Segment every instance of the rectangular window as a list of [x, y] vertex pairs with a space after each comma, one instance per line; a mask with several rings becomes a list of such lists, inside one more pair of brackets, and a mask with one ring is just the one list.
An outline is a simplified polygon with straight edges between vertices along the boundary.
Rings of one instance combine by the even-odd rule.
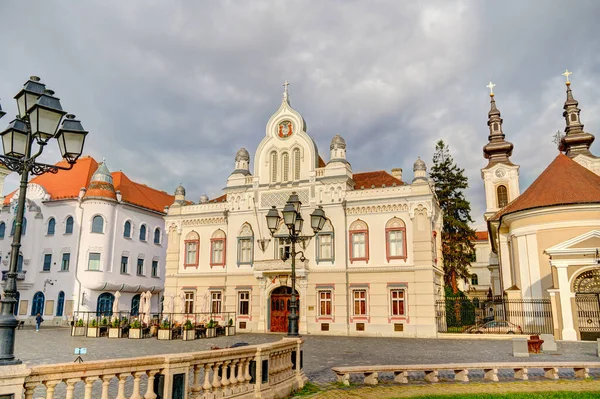
[[239, 263], [245, 263], [247, 264], [252, 263], [252, 239], [250, 238], [240, 238], [239, 241]]
[[333, 260], [333, 252], [332, 248], [333, 236], [331, 233], [327, 233], [323, 234], [317, 234], [317, 247], [318, 251], [317, 258], [320, 261], [324, 260], [329, 261]]
[[386, 244], [387, 248], [387, 259], [404, 259], [406, 258], [405, 249], [405, 228], [398, 228], [400, 229], [386, 230], [387, 240]]
[[43, 271], [50, 271], [51, 269], [52, 255], [50, 254], [45, 254], [44, 256]]
[[215, 291], [211, 293], [211, 309], [212, 313], [221, 313], [222, 295], [223, 294], [220, 292]]
[[211, 261], [211, 265], [224, 265], [225, 263], [224, 253], [225, 241], [224, 239], [211, 239], [212, 246]]
[[332, 316], [332, 292], [329, 290], [325, 291], [318, 291], [319, 303], [319, 316]]
[[140, 258], [138, 258], [137, 261], [137, 275], [144, 275], [144, 259]]
[[404, 290], [390, 290], [391, 304], [391, 316], [401, 316], [405, 315], [404, 298], [405, 293]]
[[194, 313], [194, 292], [192, 291], [186, 291], [185, 294], [185, 313], [188, 314]]
[[366, 290], [354, 290], [353, 292], [354, 308], [354, 315], [367, 315], [367, 307]]
[[61, 271], [67, 271], [69, 270], [70, 258], [70, 253], [63, 253], [62, 258], [61, 267]]
[[239, 305], [238, 314], [241, 315], [249, 315], [249, 309], [250, 295], [249, 291], [241, 291], [238, 293], [239, 301]]
[[291, 250], [291, 244], [286, 243], [284, 239], [280, 238], [278, 238], [276, 242], [277, 242], [278, 253], [279, 259], [286, 261], [290, 256]]
[[152, 263], [151, 276], [154, 277], [158, 277], [158, 262], [157, 260], [153, 260]]
[[128, 257], [126, 256], [122, 256], [121, 259], [121, 266], [120, 270], [121, 274], [127, 274], [128, 272]]
[[367, 236], [366, 232], [351, 232], [351, 259], [356, 260], [367, 260]]
[[198, 265], [198, 241], [189, 241], [185, 243], [186, 249], [186, 257], [185, 261], [186, 265]]
[[100, 270], [100, 253], [89, 253], [88, 268], [88, 270]]

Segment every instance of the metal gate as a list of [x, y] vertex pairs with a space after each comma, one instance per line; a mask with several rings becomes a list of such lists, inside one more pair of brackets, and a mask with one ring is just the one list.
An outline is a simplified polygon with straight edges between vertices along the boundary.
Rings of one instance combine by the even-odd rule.
[[597, 341], [595, 340], [600, 337], [600, 296], [596, 293], [577, 293], [575, 302], [577, 307], [578, 323], [581, 340]]

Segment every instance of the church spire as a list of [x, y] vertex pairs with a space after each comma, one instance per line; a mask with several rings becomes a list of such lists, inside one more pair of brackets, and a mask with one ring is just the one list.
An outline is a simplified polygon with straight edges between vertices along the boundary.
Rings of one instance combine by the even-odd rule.
[[290, 104], [289, 100], [288, 91], [288, 87], [290, 84], [286, 79], [283, 85], [284, 86], [283, 101], [287, 103], [288, 105]]
[[594, 157], [590, 152], [589, 149], [595, 138], [592, 134], [584, 132], [583, 125], [580, 120], [580, 109], [578, 106], [578, 101], [574, 99], [571, 88], [571, 84], [569, 77], [572, 73], [567, 70], [562, 75], [566, 77], [567, 97], [563, 107], [564, 111], [563, 114], [566, 123], [565, 134], [562, 138], [559, 145], [559, 150], [564, 151], [566, 155], [572, 158], [580, 154]]
[[512, 154], [513, 144], [505, 140], [505, 136], [502, 129], [502, 125], [503, 121], [500, 112], [496, 107], [495, 96], [493, 92], [494, 85], [491, 81], [487, 86], [490, 90], [490, 110], [488, 114], [488, 124], [490, 133], [487, 144], [483, 147], [484, 157], [489, 160], [487, 167], [490, 167], [498, 163], [512, 164], [509, 159]]

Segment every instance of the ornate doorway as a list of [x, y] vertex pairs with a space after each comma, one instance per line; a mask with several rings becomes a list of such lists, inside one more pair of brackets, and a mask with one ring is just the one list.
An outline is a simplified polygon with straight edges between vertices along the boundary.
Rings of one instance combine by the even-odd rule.
[[590, 340], [594, 341], [600, 337], [600, 269], [593, 269], [583, 273], [576, 278], [574, 284], [574, 290], [576, 294], [575, 300], [577, 309], [578, 325], [581, 340]]
[[[270, 332], [288, 332], [288, 316], [290, 312], [290, 306], [292, 290], [291, 287], [282, 286], [277, 288], [271, 293], [270, 306]], [[296, 290], [296, 295], [298, 310], [299, 314], [300, 302], [298, 293]]]

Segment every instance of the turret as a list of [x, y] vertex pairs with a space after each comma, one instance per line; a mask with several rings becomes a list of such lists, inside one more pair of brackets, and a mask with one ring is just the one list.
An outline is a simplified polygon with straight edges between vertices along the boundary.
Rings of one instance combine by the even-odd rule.
[[330, 158], [329, 163], [334, 162], [342, 162], [346, 163], [346, 143], [342, 136], [338, 134], [332, 140], [330, 146]]
[[235, 168], [232, 174], [241, 174], [245, 176], [250, 174], [249, 169], [249, 165], [250, 157], [248, 152], [245, 148], [241, 148], [236, 154], [235, 159]]
[[580, 154], [595, 158], [591, 153], [589, 149], [595, 138], [592, 134], [584, 132], [583, 125], [580, 120], [580, 114], [581, 110], [578, 107], [578, 101], [574, 99], [571, 88], [571, 84], [569, 77], [572, 73], [567, 70], [562, 74], [566, 77], [567, 97], [563, 107], [564, 110], [563, 115], [566, 123], [565, 134], [562, 138], [559, 145], [559, 150], [565, 152], [566, 155], [572, 158]]

